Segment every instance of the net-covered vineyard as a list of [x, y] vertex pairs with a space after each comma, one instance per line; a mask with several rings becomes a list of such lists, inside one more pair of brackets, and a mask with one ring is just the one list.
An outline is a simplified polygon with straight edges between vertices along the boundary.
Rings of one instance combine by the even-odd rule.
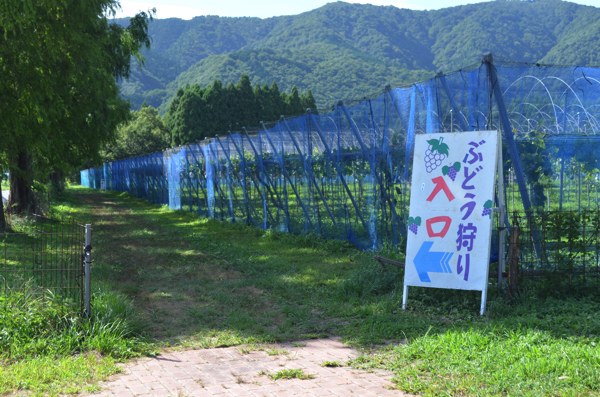
[[[597, 210], [600, 149], [599, 123], [600, 107], [600, 68], [563, 67], [493, 61], [489, 55], [481, 63], [446, 75], [441, 72], [433, 79], [406, 87], [387, 88], [375, 98], [339, 103], [327, 109], [310, 110], [304, 115], [245, 128], [241, 131], [152, 154], [118, 161], [81, 172], [83, 186], [99, 188], [101, 178], [106, 179], [108, 189], [129, 192], [152, 202], [214, 218], [295, 233], [314, 233], [328, 238], [347, 239], [363, 249], [377, 248], [386, 243], [401, 246], [409, 229], [408, 209], [411, 185], [411, 167], [415, 134], [477, 130], [500, 130], [503, 135], [504, 184], [508, 223], [515, 210], [524, 223], [534, 219], [523, 215], [527, 211], [578, 211]], [[459, 172], [453, 164], [445, 164], [443, 154], [431, 148], [426, 167], [446, 167], [447, 173]], [[540, 266], [540, 253], [534, 253], [536, 266]]]

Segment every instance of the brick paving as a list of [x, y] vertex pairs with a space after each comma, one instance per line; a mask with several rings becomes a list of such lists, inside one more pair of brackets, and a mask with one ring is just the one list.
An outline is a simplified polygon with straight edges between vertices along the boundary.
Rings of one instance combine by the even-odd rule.
[[[165, 353], [153, 359], [147, 358], [125, 365], [123, 373], [102, 384], [103, 391], [93, 396], [143, 397], [158, 396], [217, 396], [221, 397], [242, 396], [254, 397], [271, 396], [402, 396], [406, 394], [398, 390], [393, 390], [391, 380], [393, 375], [386, 371], [369, 372], [345, 367], [324, 367], [320, 365], [325, 361], [338, 361], [343, 364], [349, 359], [357, 357], [359, 353], [344, 345], [337, 338], [306, 341], [306, 345], [295, 347], [291, 343], [270, 345], [270, 349], [287, 350], [285, 355], [270, 355], [264, 351], [253, 351], [245, 355], [239, 347], [220, 348], [182, 351]], [[313, 379], [272, 380], [260, 372], [275, 373], [283, 369], [302, 369], [304, 373], [314, 375]]]

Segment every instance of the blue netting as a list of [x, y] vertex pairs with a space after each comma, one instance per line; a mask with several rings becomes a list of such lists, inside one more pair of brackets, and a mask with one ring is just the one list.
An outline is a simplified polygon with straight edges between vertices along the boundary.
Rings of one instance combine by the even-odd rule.
[[406, 234], [411, 168], [415, 134], [493, 129], [502, 131], [504, 140], [505, 185], [508, 209], [527, 209], [531, 207], [581, 209], [582, 204], [597, 207], [597, 175], [600, 165], [599, 107], [600, 69], [573, 67], [555, 67], [506, 63], [482, 64], [405, 88], [389, 89], [375, 98], [348, 104], [341, 103], [329, 109], [260, 126], [257, 130], [241, 132], [141, 157], [116, 161], [99, 168], [81, 171], [81, 185], [99, 189], [101, 177], [107, 178], [107, 189], [128, 192], [157, 204], [168, 204], [169, 208], [187, 210], [209, 217], [296, 233], [312, 232], [329, 238], [348, 239], [363, 249], [375, 248], [386, 241], [397, 245]]

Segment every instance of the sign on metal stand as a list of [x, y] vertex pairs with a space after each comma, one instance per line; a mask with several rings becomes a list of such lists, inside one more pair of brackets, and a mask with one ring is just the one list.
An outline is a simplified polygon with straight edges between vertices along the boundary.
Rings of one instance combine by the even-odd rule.
[[[408, 286], [471, 290], [482, 291], [481, 314], [485, 311], [487, 294], [493, 213], [498, 211], [494, 202], [496, 182], [503, 180], [501, 163], [502, 155], [501, 135], [497, 131], [476, 131], [455, 133], [421, 134], [416, 136], [414, 154], [407, 243], [403, 301], [403, 309], [407, 308]], [[503, 250], [500, 246], [499, 257], [503, 257]], [[504, 200], [501, 192], [498, 200]]]

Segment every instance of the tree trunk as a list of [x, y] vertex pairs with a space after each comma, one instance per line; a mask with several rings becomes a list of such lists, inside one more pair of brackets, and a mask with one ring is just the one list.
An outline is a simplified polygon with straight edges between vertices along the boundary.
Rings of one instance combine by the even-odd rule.
[[51, 182], [56, 184], [59, 185], [61, 184], [62, 180], [62, 171], [56, 171], [49, 174], [49, 178]]
[[63, 172], [61, 171], [56, 171], [49, 174], [49, 180], [51, 181], [52, 187], [52, 193], [54, 194], [58, 194], [58, 195], [62, 194], [64, 185], [63, 184]]
[[32, 213], [36, 211], [36, 199], [32, 187], [33, 181], [31, 169], [31, 158], [24, 150], [18, 154], [18, 156], [12, 159], [15, 167], [10, 173], [10, 195], [8, 205], [8, 211], [12, 213]]
[[0, 232], [4, 232], [7, 230], [6, 227], [6, 223], [4, 211], [4, 202], [3, 204], [1, 197], [0, 199]]

